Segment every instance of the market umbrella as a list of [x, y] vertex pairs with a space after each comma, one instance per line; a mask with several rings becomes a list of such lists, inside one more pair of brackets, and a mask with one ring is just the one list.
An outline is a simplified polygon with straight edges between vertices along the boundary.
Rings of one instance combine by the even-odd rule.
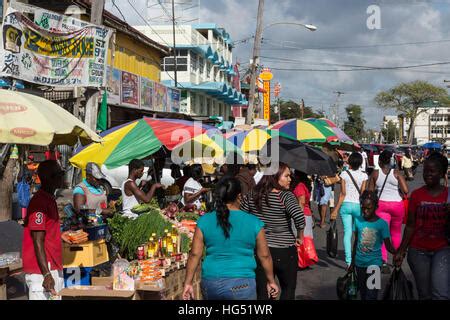
[[324, 118], [316, 119], [318, 118], [309, 118], [304, 120], [314, 125], [323, 127], [324, 126], [328, 128], [333, 131], [338, 140], [330, 141], [330, 144], [336, 145], [342, 147], [341, 149], [349, 151], [350, 150], [360, 149], [360, 146], [342, 130], [338, 127], [331, 120]]
[[100, 142], [102, 138], [98, 135], [86, 125], [70, 113], [54, 103], [44, 98], [29, 94], [15, 91], [0, 89], [0, 143], [15, 144], [42, 145], [74, 145], [79, 141], [84, 145], [93, 142]]
[[170, 150], [174, 148], [179, 144], [205, 132], [209, 130], [219, 133], [220, 131], [214, 127], [191, 121], [172, 119], [160, 119], [145, 117], [144, 118], [112, 128], [102, 133], [104, 143], [96, 145], [90, 145], [77, 151], [77, 153], [69, 160], [73, 165], [80, 168], [84, 168], [87, 162], [93, 162], [99, 165], [104, 165], [110, 169], [126, 165], [133, 159], [142, 159], [157, 152], [163, 146]]
[[441, 149], [442, 147], [442, 145], [436, 142], [429, 142], [425, 144], [424, 143], [423, 148], [428, 149]]
[[228, 140], [221, 134], [211, 134], [206, 133], [194, 137], [189, 140], [178, 145], [172, 151], [172, 161], [185, 163], [212, 164], [221, 164], [225, 163], [227, 156], [234, 153], [240, 156], [240, 159], [244, 160], [244, 155], [241, 149]]
[[229, 132], [224, 134], [224, 137], [238, 147], [244, 152], [246, 153], [260, 150], [266, 143], [271, 137], [271, 133], [267, 130], [263, 129], [253, 129], [241, 131], [237, 130]]
[[297, 141], [280, 136], [281, 137], [274, 137], [267, 142], [260, 152], [260, 161], [264, 164], [281, 162], [286, 163], [290, 167], [308, 174], [316, 174], [322, 176], [332, 176], [336, 174], [337, 168], [333, 160], [328, 155], [316, 148]]
[[315, 125], [304, 120], [296, 119], [290, 119], [288, 120], [281, 120], [269, 127], [270, 131], [278, 131], [280, 136], [283, 136], [288, 138], [297, 140], [301, 142], [316, 143], [322, 143], [336, 141], [339, 139], [332, 130], [326, 126], [317, 124]]

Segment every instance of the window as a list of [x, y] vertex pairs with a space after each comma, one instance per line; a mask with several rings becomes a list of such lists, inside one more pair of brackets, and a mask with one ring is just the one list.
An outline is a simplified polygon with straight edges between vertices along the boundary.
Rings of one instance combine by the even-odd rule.
[[202, 96], [199, 97], [200, 103], [199, 102], [200, 106], [200, 115], [206, 115], [207, 113], [207, 111], [205, 109], [206, 105], [205, 107], [204, 97]]
[[201, 57], [199, 57], [199, 63], [200, 75], [203, 75], [204, 71], [204, 59]]
[[206, 67], [206, 74], [208, 79], [210, 78], [211, 74], [211, 63], [209, 62], [207, 62]]
[[196, 72], [198, 67], [197, 61], [197, 57], [193, 52], [191, 55], [191, 72]]
[[430, 121], [433, 122], [443, 121], [444, 119], [443, 115], [441, 114], [435, 115], [437, 114], [433, 114], [432, 116], [431, 114]]
[[208, 98], [207, 101], [206, 112], [207, 110], [206, 115], [210, 114], [208, 115], [214, 115], [214, 108], [212, 106], [211, 99]]
[[[177, 52], [177, 71], [187, 71], [187, 50], [180, 50], [178, 51]], [[175, 65], [174, 67], [175, 60], [174, 56], [170, 56], [172, 57], [165, 57], [162, 62], [162, 70], [165, 71], [175, 71]]]
[[431, 133], [434, 134], [441, 134], [443, 133], [443, 129], [445, 128], [442, 127], [432, 127], [431, 129]]
[[196, 104], [197, 100], [196, 102], [196, 97], [195, 93], [192, 93], [191, 91], [190, 95], [191, 99], [190, 98], [191, 102], [191, 112], [196, 113], [197, 113], [196, 106], [197, 108]]

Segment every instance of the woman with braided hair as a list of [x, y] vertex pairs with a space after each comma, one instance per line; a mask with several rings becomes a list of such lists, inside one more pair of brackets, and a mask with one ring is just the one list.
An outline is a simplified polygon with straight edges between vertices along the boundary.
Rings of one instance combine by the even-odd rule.
[[195, 271], [203, 255], [204, 248], [206, 248], [206, 254], [202, 266], [202, 278], [201, 285], [203, 297], [208, 300], [255, 300], [257, 296], [256, 291], [255, 269], [256, 269], [255, 251], [264, 269], [267, 280], [267, 289], [269, 297], [274, 298], [278, 295], [279, 290], [274, 279], [272, 260], [265, 236], [264, 225], [260, 219], [253, 215], [240, 210], [241, 184], [236, 178], [227, 177], [220, 180], [214, 190], [215, 210], [202, 216], [198, 221], [188, 261], [183, 296], [185, 300], [193, 299], [194, 295], [192, 284]]

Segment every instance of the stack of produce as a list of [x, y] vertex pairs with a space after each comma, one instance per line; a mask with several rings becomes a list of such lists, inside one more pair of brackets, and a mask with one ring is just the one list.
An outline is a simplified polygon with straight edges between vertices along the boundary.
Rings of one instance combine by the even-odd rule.
[[75, 231], [69, 231], [68, 234], [68, 239], [74, 244], [80, 244], [88, 241], [88, 233], [87, 233], [82, 230], [79, 230]]
[[141, 272], [140, 273], [140, 277], [139, 277], [141, 282], [154, 282], [159, 280], [162, 278], [162, 274], [159, 269], [158, 266], [158, 260], [152, 259], [148, 260], [139, 261], [140, 268]]

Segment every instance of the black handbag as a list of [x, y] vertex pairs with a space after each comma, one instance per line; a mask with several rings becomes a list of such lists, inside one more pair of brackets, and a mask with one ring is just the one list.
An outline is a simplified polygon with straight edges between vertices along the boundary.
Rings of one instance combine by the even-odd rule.
[[336, 220], [335, 220], [331, 222], [329, 230], [327, 232], [327, 240], [326, 247], [327, 253], [330, 257], [335, 258], [337, 257], [338, 249], [338, 238], [337, 225]]
[[337, 295], [340, 300], [354, 300], [358, 297], [357, 296], [358, 289], [356, 271], [351, 271], [353, 272], [347, 272], [343, 277], [339, 277], [337, 280], [336, 285], [336, 289]]
[[412, 282], [407, 279], [401, 268], [395, 268], [385, 289], [383, 297], [383, 300], [412, 300], [414, 299]]

